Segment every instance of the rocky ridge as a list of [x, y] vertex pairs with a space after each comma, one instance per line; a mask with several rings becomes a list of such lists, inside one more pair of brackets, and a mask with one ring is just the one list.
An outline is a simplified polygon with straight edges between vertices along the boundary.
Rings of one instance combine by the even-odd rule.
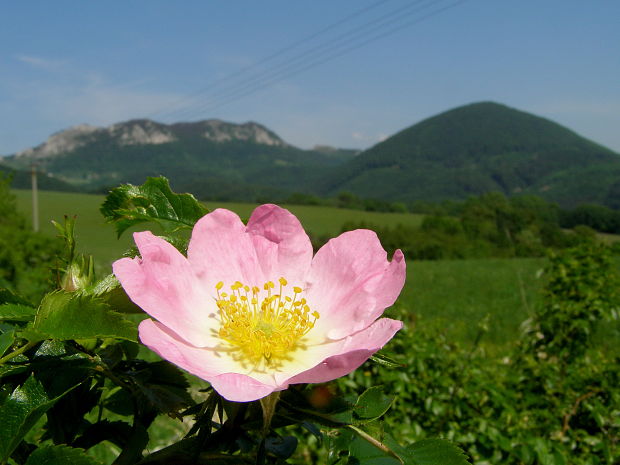
[[15, 154], [15, 159], [41, 159], [54, 157], [69, 153], [92, 142], [96, 138], [105, 138], [119, 146], [150, 145], [158, 145], [174, 142], [189, 134], [220, 143], [235, 141], [244, 141], [267, 146], [286, 147], [290, 145], [280, 139], [277, 135], [258, 123], [248, 122], [241, 124], [231, 123], [215, 119], [188, 123], [177, 123], [169, 125], [146, 119], [140, 119], [119, 123], [106, 127], [100, 127], [84, 124], [75, 126], [52, 135], [43, 143], [35, 147], [26, 149]]

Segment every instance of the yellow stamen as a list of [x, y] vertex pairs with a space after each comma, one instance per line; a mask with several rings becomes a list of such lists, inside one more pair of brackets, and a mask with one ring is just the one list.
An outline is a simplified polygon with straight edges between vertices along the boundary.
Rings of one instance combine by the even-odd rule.
[[[267, 368], [274, 369], [290, 358], [290, 353], [303, 346], [304, 337], [314, 326], [320, 314], [315, 311], [311, 312], [305, 298], [297, 299], [302, 290], [299, 286], [293, 287], [294, 297], [286, 295], [282, 288], [289, 284], [283, 277], [278, 280], [280, 285], [279, 294], [272, 294], [271, 290], [276, 286], [269, 280], [263, 287], [267, 295], [261, 293], [257, 286], [249, 287], [238, 281], [231, 285], [232, 294], [220, 293], [224, 283], [220, 282], [215, 285], [218, 296], [216, 300], [220, 315], [219, 337], [227, 343], [235, 360], [256, 369]], [[247, 295], [251, 288], [252, 296]], [[242, 295], [241, 290], [246, 294]]]

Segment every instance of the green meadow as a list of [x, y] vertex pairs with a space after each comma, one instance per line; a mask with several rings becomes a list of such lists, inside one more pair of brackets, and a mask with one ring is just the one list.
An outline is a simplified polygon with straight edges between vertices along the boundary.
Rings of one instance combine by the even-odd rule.
[[[518, 334], [518, 326], [529, 314], [538, 301], [540, 281], [536, 276], [545, 263], [543, 259], [477, 259], [472, 260], [438, 261], [408, 261], [408, 280], [397, 304], [406, 315], [409, 328], [417, 324], [436, 325], [444, 329], [449, 336], [465, 343], [473, 343], [479, 332], [479, 326], [488, 314], [488, 330], [481, 343], [492, 353], [500, 353]], [[52, 235], [56, 233], [50, 220], [62, 221], [63, 215], [77, 215], [76, 234], [80, 251], [94, 255], [100, 273], [109, 273], [111, 264], [132, 244], [131, 235], [126, 233], [118, 240], [112, 226], [104, 222], [98, 210], [105, 196], [83, 194], [52, 192], [40, 192], [39, 203], [41, 232]], [[293, 205], [287, 207], [299, 217], [305, 228], [315, 234], [337, 235], [341, 230], [342, 224], [348, 221], [361, 221], [392, 226], [397, 224], [418, 225], [423, 217], [411, 214], [367, 212], [326, 207]], [[230, 209], [247, 218], [255, 206], [251, 204], [205, 202], [209, 209], [221, 207]], [[26, 190], [14, 190], [20, 211], [31, 218], [31, 192]]]
[[[41, 191], [39, 195], [40, 226], [43, 233], [56, 234], [51, 220], [61, 221], [64, 215], [77, 216], [76, 234], [82, 247], [82, 252], [92, 254], [100, 264], [109, 265], [132, 243], [130, 234], [125, 233], [121, 238], [117, 239], [113, 226], [105, 223], [99, 209], [104, 200], [104, 195], [96, 195]], [[339, 234], [344, 223], [352, 221], [362, 221], [391, 226], [402, 224], [414, 226], [420, 224], [423, 216], [405, 213], [383, 213], [341, 209], [337, 208], [296, 205], [283, 205], [297, 216], [307, 230], [317, 235], [328, 235], [333, 236]], [[209, 209], [226, 208], [235, 212], [243, 218], [247, 219], [256, 205], [246, 203], [204, 202]], [[30, 219], [32, 214], [32, 199], [30, 190], [12, 190], [17, 198], [18, 208]]]

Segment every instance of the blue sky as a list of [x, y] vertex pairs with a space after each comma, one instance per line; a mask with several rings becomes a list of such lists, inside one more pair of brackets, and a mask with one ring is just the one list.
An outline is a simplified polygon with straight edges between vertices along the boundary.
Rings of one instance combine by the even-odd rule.
[[492, 100], [549, 118], [620, 153], [620, 2], [616, 0], [526, 0], [514, 1], [482, 0], [343, 0], [183, 1], [143, 0], [96, 2], [55, 0], [4, 2], [0, 11], [0, 154], [8, 154], [43, 142], [50, 134], [76, 124], [106, 125], [134, 118], [146, 117], [165, 122], [218, 118], [234, 122], [256, 121], [269, 127], [289, 143], [305, 148], [320, 144], [363, 149], [404, 128], [434, 114], [475, 101]]

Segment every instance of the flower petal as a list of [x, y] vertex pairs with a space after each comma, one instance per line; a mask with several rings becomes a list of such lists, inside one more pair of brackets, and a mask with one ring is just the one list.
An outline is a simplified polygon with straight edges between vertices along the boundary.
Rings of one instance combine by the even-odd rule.
[[139, 326], [140, 341], [163, 358], [193, 374], [209, 382], [219, 394], [231, 401], [246, 402], [255, 400], [263, 397], [274, 391], [284, 389], [288, 385], [278, 386], [267, 384], [247, 375], [239, 373], [239, 367], [230, 358], [211, 349], [195, 347], [182, 340], [179, 336], [163, 325], [153, 320], [148, 319], [142, 321]]
[[378, 320], [367, 328], [343, 340], [331, 343], [338, 348], [334, 354], [312, 368], [288, 379], [282, 384], [311, 383], [320, 383], [332, 380], [352, 372], [363, 363], [374, 353], [386, 344], [402, 326], [402, 321], [383, 318]]
[[311, 242], [298, 219], [287, 210], [272, 204], [267, 204], [258, 207], [254, 210], [247, 224], [247, 231], [252, 237], [259, 262], [266, 278], [274, 281], [283, 276], [294, 285], [300, 285], [310, 267], [313, 253]]
[[324, 332], [330, 339], [339, 339], [368, 327], [384, 310], [395, 302], [405, 282], [406, 272], [404, 257], [400, 250], [395, 251], [392, 262], [387, 262], [387, 255], [374, 232], [361, 229], [344, 233], [325, 244], [317, 253], [313, 260], [308, 280], [307, 299], [312, 309], [318, 311], [320, 315], [315, 330]]
[[264, 397], [275, 391], [286, 389], [288, 385], [276, 387], [264, 384], [249, 376], [236, 373], [227, 373], [215, 377], [210, 380], [212, 387], [221, 395], [229, 401], [242, 402], [250, 402]]
[[214, 327], [218, 325], [217, 307], [212, 297], [205, 293], [196, 277], [192, 268], [183, 255], [169, 243], [147, 231], [133, 234], [142, 258], [124, 258], [113, 263], [113, 271], [129, 297], [147, 313], [195, 345], [200, 346], [208, 346], [214, 343]]
[[247, 234], [245, 225], [235, 213], [225, 209], [216, 209], [199, 220], [194, 227], [188, 249], [188, 259], [196, 271], [206, 289], [210, 292], [214, 292], [216, 284], [221, 280], [227, 287], [238, 281], [251, 286], [255, 285], [260, 286], [266, 281], [260, 265], [251, 236]]

